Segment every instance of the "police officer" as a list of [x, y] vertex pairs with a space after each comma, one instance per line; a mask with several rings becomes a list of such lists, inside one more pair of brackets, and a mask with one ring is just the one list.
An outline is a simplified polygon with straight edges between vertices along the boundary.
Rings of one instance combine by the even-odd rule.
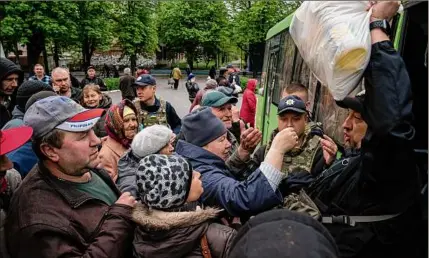
[[282, 170], [286, 173], [307, 172], [316, 175], [323, 171], [324, 167], [328, 166], [334, 161], [338, 148], [332, 139], [325, 135], [321, 134], [321, 130], [316, 130], [312, 123], [308, 122], [308, 113], [305, 102], [296, 95], [290, 95], [280, 101], [278, 108], [278, 128], [274, 130], [268, 143], [266, 146], [261, 146], [255, 153], [254, 161], [258, 163], [262, 161], [269, 149], [273, 139], [278, 132], [289, 127], [293, 127], [299, 137], [298, 144], [294, 149], [285, 154]]
[[181, 120], [173, 107], [169, 102], [155, 96], [156, 90], [156, 81], [154, 77], [148, 74], [143, 74], [137, 78], [133, 85], [134, 88], [136, 89], [137, 99], [133, 102], [138, 112], [138, 116], [139, 124], [145, 127], [157, 124], [168, 126], [176, 134], [180, 133], [181, 126]]

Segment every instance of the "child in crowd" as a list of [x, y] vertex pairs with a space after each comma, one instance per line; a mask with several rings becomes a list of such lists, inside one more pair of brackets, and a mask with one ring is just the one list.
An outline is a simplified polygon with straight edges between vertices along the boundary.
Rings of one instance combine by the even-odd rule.
[[133, 213], [133, 220], [138, 224], [134, 240], [134, 249], [137, 257], [226, 257], [233, 239], [236, 234], [235, 230], [226, 226], [212, 222], [218, 215], [220, 210], [208, 208], [200, 209], [196, 202], [203, 192], [202, 184], [199, 173], [194, 171], [186, 159], [180, 156], [172, 155], [149, 155], [141, 160], [136, 170], [137, 186], [141, 202]]

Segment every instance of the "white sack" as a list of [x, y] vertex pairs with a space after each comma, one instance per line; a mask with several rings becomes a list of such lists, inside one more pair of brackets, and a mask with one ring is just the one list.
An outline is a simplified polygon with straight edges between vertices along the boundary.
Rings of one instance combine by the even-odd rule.
[[306, 1], [296, 10], [290, 29], [290, 33], [301, 55], [319, 81], [328, 86], [331, 93], [335, 100], [341, 100], [351, 93], [358, 84], [369, 61], [371, 48], [371, 41], [369, 27], [369, 20], [371, 15], [371, 11], [366, 11], [368, 1]]

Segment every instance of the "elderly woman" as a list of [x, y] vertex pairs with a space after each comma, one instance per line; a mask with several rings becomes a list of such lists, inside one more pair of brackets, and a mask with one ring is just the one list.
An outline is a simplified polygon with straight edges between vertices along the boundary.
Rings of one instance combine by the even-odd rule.
[[107, 112], [105, 122], [105, 128], [108, 136], [103, 140], [101, 149], [99, 155], [102, 167], [108, 172], [114, 182], [116, 182], [118, 175], [118, 161], [123, 154], [130, 148], [132, 140], [138, 131], [137, 110], [130, 100], [124, 99], [119, 104], [111, 106]]
[[149, 155], [154, 154], [172, 155], [174, 150], [173, 143], [176, 137], [172, 130], [165, 126], [161, 125], [154, 125], [145, 128], [135, 136], [131, 145], [131, 149], [124, 154], [118, 161], [118, 167], [119, 175], [116, 183], [120, 192], [129, 192], [137, 199], [141, 199], [137, 192], [136, 173], [136, 169], [141, 159]]
[[207, 81], [206, 84], [205, 88], [201, 90], [199, 90], [194, 99], [189, 110], [189, 112], [191, 112], [199, 107], [202, 99], [203, 94], [204, 95], [206, 91], [215, 89], [218, 85], [216, 80], [211, 79]]

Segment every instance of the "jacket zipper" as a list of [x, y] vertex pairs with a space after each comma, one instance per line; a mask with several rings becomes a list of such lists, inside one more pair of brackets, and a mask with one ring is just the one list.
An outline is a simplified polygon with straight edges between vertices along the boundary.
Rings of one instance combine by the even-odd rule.
[[109, 209], [105, 211], [99, 223], [94, 231], [91, 235], [89, 239], [90, 239], [90, 242], [92, 242], [99, 232], [106, 219], [108, 215]]

